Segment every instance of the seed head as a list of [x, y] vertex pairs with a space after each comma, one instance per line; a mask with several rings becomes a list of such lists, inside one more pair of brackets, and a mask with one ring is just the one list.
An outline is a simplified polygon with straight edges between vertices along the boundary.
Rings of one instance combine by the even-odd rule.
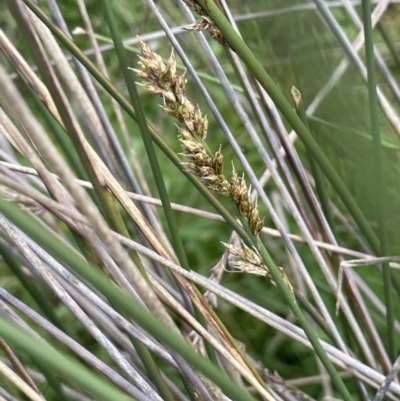
[[[271, 275], [267, 266], [265, 265], [259, 252], [254, 246], [251, 248], [247, 246], [242, 242], [240, 247], [230, 244], [223, 243], [230, 253], [237, 258], [229, 264], [234, 268], [242, 272], [267, 277], [274, 286], [276, 286], [276, 283], [273, 279]], [[288, 287], [293, 294], [293, 288], [283, 268], [281, 267], [277, 267], [285, 283]]]
[[192, 135], [197, 135], [201, 140], [205, 140], [207, 136], [208, 120], [206, 116], [202, 114], [199, 108], [194, 106], [186, 96], [186, 81], [185, 74], [177, 75], [176, 70], [176, 60], [173, 52], [172, 52], [166, 65], [160, 56], [149, 48], [144, 42], [140, 42], [141, 53], [139, 65], [143, 68], [139, 69], [133, 69], [137, 74], [145, 80], [143, 87], [149, 92], [163, 98], [163, 110], [167, 113], [180, 121]]
[[198, 20], [191, 24], [182, 27], [187, 30], [191, 30], [201, 32], [199, 31], [207, 30], [212, 38], [224, 46], [228, 47], [232, 49], [230, 45], [226, 40], [219, 29], [214, 22], [208, 15], [206, 11], [194, 0], [184, 0], [184, 1], [190, 9], [202, 17]]
[[268, 276], [268, 278], [272, 280], [268, 269], [265, 265], [258, 251], [255, 247], [251, 248], [247, 247], [242, 241], [240, 247], [230, 244], [223, 243], [230, 253], [236, 257], [236, 259], [230, 263], [231, 266], [243, 272], [244, 272], [261, 276]]
[[[223, 156], [220, 148], [213, 157], [206, 150], [204, 143], [207, 137], [208, 125], [208, 119], [201, 111], [198, 106], [194, 106], [192, 102], [186, 97], [186, 81], [185, 74], [177, 75], [176, 70], [176, 61], [173, 51], [165, 64], [159, 55], [155, 53], [144, 43], [140, 42], [141, 51], [140, 64], [143, 69], [133, 69], [137, 74], [145, 80], [143, 87], [149, 92], [163, 98], [162, 108], [165, 112], [178, 120], [184, 127], [178, 127], [180, 134], [180, 140], [183, 150], [183, 155], [186, 160], [184, 164], [187, 170], [201, 179], [207, 188], [233, 199], [243, 217], [246, 218], [254, 235], [258, 235], [263, 227], [263, 223], [260, 219], [256, 201], [251, 198], [251, 189], [247, 187], [244, 177], [239, 177], [233, 166], [229, 182], [223, 174]], [[196, 7], [197, 3], [190, 0], [191, 6]]]
[[213, 162], [213, 166], [215, 170], [216, 174], [220, 175], [223, 171], [223, 156], [221, 150], [221, 146], [220, 149], [215, 154]]
[[193, 11], [197, 14], [202, 16], [206, 16], [208, 15], [201, 5], [199, 4], [194, 0], [184, 0], [185, 4]]

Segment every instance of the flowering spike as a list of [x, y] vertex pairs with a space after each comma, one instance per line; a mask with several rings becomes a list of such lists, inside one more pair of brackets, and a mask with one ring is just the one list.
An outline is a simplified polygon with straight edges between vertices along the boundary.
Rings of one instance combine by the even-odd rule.
[[[165, 65], [160, 56], [152, 51], [145, 43], [140, 42], [141, 53], [140, 62], [142, 69], [132, 69], [146, 81], [141, 85], [149, 92], [163, 98], [162, 108], [165, 112], [178, 120], [184, 126], [178, 127], [183, 153], [186, 160], [183, 164], [188, 171], [200, 178], [207, 188], [232, 199], [237, 206], [242, 216], [246, 219], [253, 234], [257, 236], [263, 228], [263, 222], [260, 218], [256, 199], [252, 200], [251, 187], [247, 187], [244, 176], [239, 177], [232, 163], [230, 179], [228, 181], [223, 174], [223, 155], [220, 147], [213, 158], [207, 151], [204, 145], [208, 128], [208, 119], [200, 110], [198, 106], [193, 105], [186, 95], [186, 83], [185, 72], [181, 75], [176, 75], [176, 60], [173, 52]], [[232, 267], [244, 272], [267, 277], [275, 284], [257, 249], [247, 247], [243, 242], [241, 248], [230, 244], [224, 244], [232, 255], [236, 256], [237, 260], [231, 263]], [[283, 269], [278, 268], [287, 286], [293, 291], [289, 281]], [[185, 0], [195, 7], [197, 3], [192, 0]]]

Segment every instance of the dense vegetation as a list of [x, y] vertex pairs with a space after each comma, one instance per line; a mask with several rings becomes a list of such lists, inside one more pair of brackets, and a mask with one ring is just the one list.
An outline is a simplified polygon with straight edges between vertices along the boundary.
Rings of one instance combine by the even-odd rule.
[[399, 172], [400, 131], [399, 38], [400, 5], [395, 1], [376, 3], [320, 0], [254, 1], [170, 0], [154, 1], [60, 1], [0, 0], [0, 332], [0, 400], [189, 400], [322, 399], [400, 399], [400, 387], [397, 381], [400, 323], [398, 262], [400, 210]]

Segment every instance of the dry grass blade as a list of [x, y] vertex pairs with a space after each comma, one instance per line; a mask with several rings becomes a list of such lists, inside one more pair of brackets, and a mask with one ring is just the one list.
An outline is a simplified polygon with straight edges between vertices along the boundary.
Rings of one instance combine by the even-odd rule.
[[236, 353], [233, 349], [227, 349], [221, 345], [218, 341], [193, 318], [164, 288], [155, 281], [153, 281], [153, 286], [160, 294], [166, 302], [174, 306], [175, 312], [183, 318], [186, 322], [192, 326], [192, 328], [206, 340], [210, 342], [221, 357], [225, 358], [228, 364], [231, 364], [233, 368], [239, 372], [259, 393], [264, 399], [271, 401], [275, 399], [271, 395], [254, 377], [252, 373], [245, 364], [242, 363], [232, 356]]
[[17, 356], [3, 339], [0, 339], [0, 347], [9, 360], [12, 364], [14, 368], [19, 371], [24, 381], [39, 395], [43, 396], [41, 392], [27, 370], [21, 362]]
[[337, 298], [341, 292], [342, 288], [343, 276], [347, 273], [350, 268], [355, 267], [362, 266], [377, 265], [381, 266], [381, 264], [389, 262], [390, 267], [398, 269], [400, 268], [400, 264], [395, 262], [400, 261], [400, 256], [392, 256], [388, 257], [369, 257], [361, 259], [347, 260], [341, 262], [339, 268], [337, 288], [336, 293]]
[[374, 401], [381, 401], [389, 390], [390, 385], [397, 375], [400, 369], [400, 357], [396, 359], [396, 360], [385, 379], [381, 384], [373, 400]]
[[60, 342], [64, 344], [88, 363], [103, 373], [115, 383], [126, 390], [130, 394], [133, 396], [137, 396], [137, 389], [132, 384], [110, 368], [110, 367], [88, 351], [83, 347], [60, 330], [47, 321], [37, 313], [29, 308], [20, 301], [2, 289], [0, 289], [0, 297], [15, 307], [42, 327], [47, 331], [57, 338]]
[[10, 381], [22, 391], [30, 400], [35, 401], [45, 401], [45, 398], [44, 398], [35, 391], [12, 371], [11, 369], [6, 366], [4, 362], [0, 361], [0, 374], [6, 378]]
[[36, 272], [43, 280], [54, 292], [60, 299], [71, 311], [88, 331], [104, 348], [109, 354], [143, 393], [149, 395], [151, 399], [160, 401], [161, 399], [141, 376], [116, 348], [93, 323], [73, 299], [69, 295], [67, 291], [62, 286], [46, 268], [40, 260], [29, 248], [23, 239], [19, 235], [17, 231], [2, 217], [0, 217], [0, 227], [12, 241], [21, 251], [27, 259], [36, 270]]
[[[171, 203], [172, 208], [177, 211], [198, 216], [218, 222], [225, 222], [222, 216], [176, 203]], [[328, 251], [345, 255], [352, 256], [359, 258], [367, 258], [371, 256], [371, 254], [355, 251], [351, 249], [319, 241], [315, 241], [315, 245]], [[144, 202], [154, 205], [161, 206], [162, 204], [159, 199], [137, 194], [132, 192], [127, 192], [127, 195], [133, 200]], [[15, 171], [30, 175], [37, 175], [37, 171], [31, 168], [17, 165], [11, 163], [0, 161], [0, 164], [3, 165], [13, 171]], [[37, 196], [32, 192], [22, 188], [13, 182], [7, 180], [7, 185], [21, 193], [30, 197], [39, 203], [46, 201], [42, 198]], [[260, 233], [279, 238], [282, 236], [278, 230], [267, 227], [264, 227]], [[292, 234], [288, 234], [289, 238], [293, 241], [301, 243], [306, 243], [305, 239], [298, 235]], [[92, 189], [94, 187], [90, 182], [82, 180], [76, 180], [78, 184], [86, 188]], [[74, 215], [79, 221], [83, 219], [77, 215]], [[51, 205], [51, 200], [47, 198], [48, 205]], [[68, 212], [73, 218], [73, 211]], [[53, 208], [57, 209], [56, 204]], [[59, 179], [55, 174], [55, 178]], [[42, 206], [46, 206], [45, 202]], [[66, 213], [67, 211], [63, 209]]]

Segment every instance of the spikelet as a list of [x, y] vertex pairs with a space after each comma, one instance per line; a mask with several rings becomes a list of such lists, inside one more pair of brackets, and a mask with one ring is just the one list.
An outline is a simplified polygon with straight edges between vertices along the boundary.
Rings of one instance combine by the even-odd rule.
[[253, 234], [257, 236], [263, 228], [263, 220], [260, 219], [258, 210], [257, 201], [252, 199], [251, 193], [251, 189], [247, 187], [244, 177], [245, 176], [239, 177], [233, 165], [232, 167], [230, 179], [231, 191], [231, 196], [233, 200], [238, 206], [240, 212], [243, 217], [247, 219], [251, 230]]
[[212, 38], [222, 45], [231, 49], [232, 48], [216, 25], [208, 15], [206, 11], [194, 0], [184, 0], [185, 4], [194, 12], [202, 17], [198, 20], [191, 24], [183, 26], [184, 29], [189, 30], [195, 31], [199, 32], [205, 30], [209, 33]]
[[[254, 247], [250, 248], [241, 241], [241, 247], [221, 242], [228, 250], [230, 253], [236, 257], [236, 260], [230, 262], [230, 265], [241, 272], [267, 277], [272, 284], [276, 286], [276, 283], [273, 279], [270, 273], [268, 267], [264, 263], [262, 258], [258, 250]], [[278, 266], [279, 271], [285, 283], [291, 292], [293, 293], [293, 288], [283, 268]]]

